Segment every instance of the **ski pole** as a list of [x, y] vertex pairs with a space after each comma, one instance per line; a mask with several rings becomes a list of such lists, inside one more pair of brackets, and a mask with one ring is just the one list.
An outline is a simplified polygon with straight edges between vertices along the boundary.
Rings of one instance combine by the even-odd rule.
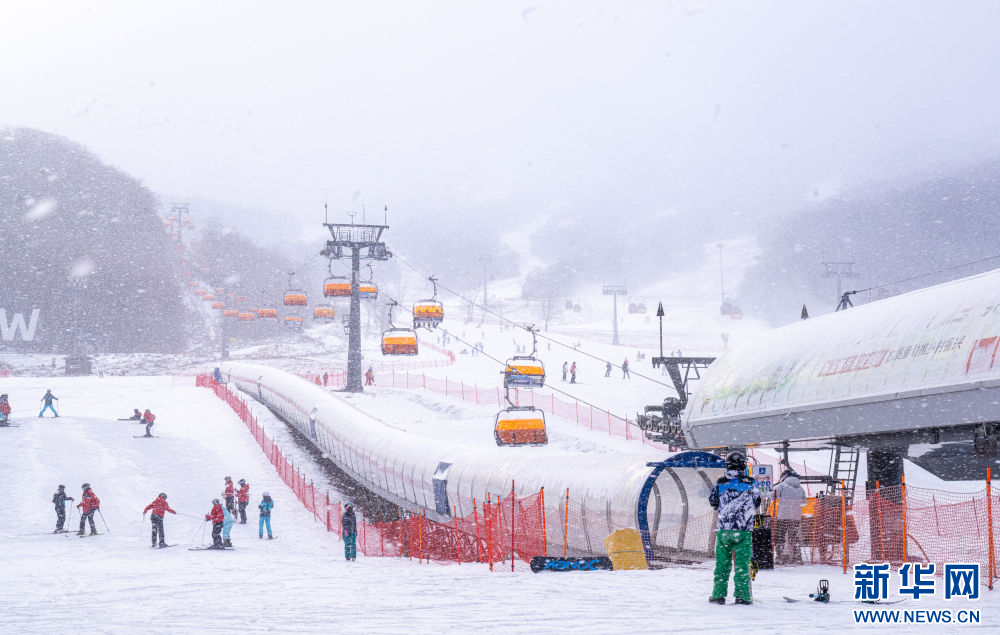
[[106, 529], [108, 533], [111, 533], [110, 529], [103, 516], [98, 506], [98, 508], [96, 509], [102, 520], [102, 521], [105, 525]]
[[142, 532], [142, 531], [145, 519], [146, 514], [147, 513], [143, 512], [142, 517], [140, 524], [139, 532], [138, 537], [141, 542]]
[[201, 526], [196, 526], [196, 530], [192, 536], [189, 542], [189, 544], [194, 545], [195, 543], [195, 539], [197, 538], [200, 531], [203, 530], [203, 525]]

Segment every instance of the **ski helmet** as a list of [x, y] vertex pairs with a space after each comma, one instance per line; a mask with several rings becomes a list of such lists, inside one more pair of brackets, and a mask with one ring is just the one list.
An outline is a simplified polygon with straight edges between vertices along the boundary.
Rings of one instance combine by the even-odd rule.
[[728, 469], [740, 471], [746, 469], [746, 459], [743, 453], [738, 451], [733, 451], [728, 454], [725, 460], [726, 468]]
[[220, 503], [219, 499], [217, 498], [215, 499], [213, 499], [212, 503], [215, 505], [219, 505]]
[[239, 479], [238, 483], [241, 484], [241, 485], [246, 483], [245, 479]]
[[160, 498], [167, 499], [167, 494], [162, 492], [157, 496]]
[[264, 492], [262, 496], [265, 498], [271, 497], [270, 496], [268, 492]]
[[91, 487], [89, 483], [83, 483], [81, 487], [82, 487], [83, 490], [89, 489]]
[[230, 481], [232, 480], [230, 476], [226, 476], [225, 479], [225, 481]]
[[58, 484], [58, 488], [59, 490], [63, 490], [65, 489], [65, 485], [60, 484], [59, 486]]

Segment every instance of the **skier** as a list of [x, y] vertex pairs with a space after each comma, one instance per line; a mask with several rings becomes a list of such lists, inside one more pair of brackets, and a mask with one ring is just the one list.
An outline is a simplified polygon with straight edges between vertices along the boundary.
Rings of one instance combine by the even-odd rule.
[[232, 513], [236, 511], [235, 502], [235, 497], [234, 486], [231, 477], [227, 476], [225, 478], [225, 487], [223, 495], [226, 502], [226, 508]]
[[323, 387], [328, 386], [328, 373], [324, 372], [322, 377], [323, 381]]
[[58, 485], [58, 490], [53, 496], [52, 501], [55, 507], [55, 511], [57, 516], [56, 530], [52, 533], [60, 533], [64, 531], [63, 529], [66, 517], [65, 510], [65, 502], [68, 500], [76, 500], [71, 497], [67, 497], [65, 493], [65, 485]]
[[224, 515], [223, 508], [218, 498], [212, 500], [213, 506], [209, 513], [205, 515], [206, 522], [210, 521], [213, 523], [212, 534], [213, 543], [208, 549], [222, 549], [223, 545], [221, 535], [223, 527]]
[[629, 363], [627, 359], [626, 357], [622, 365], [623, 377], [623, 379], [629, 378], [630, 380], [629, 369]]
[[41, 400], [45, 403], [43, 407], [39, 414], [39, 418], [43, 417], [44, 412], [47, 410], [51, 410], [55, 417], [59, 417], [59, 416], [53, 405], [53, 400], [58, 401], [58, 398], [53, 395], [51, 389], [48, 389]]
[[152, 547], [158, 547], [163, 548], [168, 546], [165, 541], [164, 524], [164, 516], [165, 512], [176, 513], [167, 503], [167, 494], [161, 492], [156, 499], [144, 508], [143, 515], [145, 516], [146, 512], [152, 510], [151, 517], [150, 517], [152, 528], [151, 536], [152, 540]]
[[709, 497], [709, 504], [718, 511], [718, 520], [716, 542], [716, 561], [713, 590], [709, 602], [725, 605], [731, 567], [734, 571], [734, 593], [737, 604], [751, 604], [749, 566], [752, 553], [752, 532], [754, 515], [761, 500], [760, 491], [755, 482], [746, 472], [746, 458], [741, 452], [735, 451], [728, 454], [725, 460], [726, 474], [718, 479]]
[[268, 492], [264, 492], [262, 500], [259, 504], [259, 538], [263, 538], [264, 527], [266, 524], [269, 539], [273, 539], [270, 521], [271, 511], [274, 507], [274, 503]]
[[366, 385], [374, 385], [374, 374], [373, 369], [370, 365], [365, 374]]
[[146, 428], [145, 437], [152, 437], [150, 432], [151, 428], [154, 424], [155, 420], [155, 415], [148, 409], [146, 409], [142, 416], [142, 420], [145, 422]]
[[575, 360], [571, 365], [570, 370], [570, 374], [571, 378], [570, 383], [576, 383], [576, 379], [577, 367]]
[[568, 366], [568, 362], [564, 361], [563, 365], [562, 366], [562, 381], [565, 382], [567, 378]]
[[249, 502], [249, 486], [243, 478], [238, 481], [240, 487], [236, 494], [237, 495], [238, 511], [240, 518], [240, 524], [246, 524], [247, 522], [246, 509]]
[[8, 426], [9, 424], [11, 409], [8, 399], [8, 394], [5, 393], [0, 396], [0, 426]]
[[344, 538], [345, 548], [345, 559], [349, 561], [356, 561], [356, 538], [357, 534], [356, 519], [353, 507], [353, 503], [347, 503], [342, 519], [342, 534]]
[[232, 548], [233, 546], [230, 539], [231, 528], [235, 521], [233, 514], [231, 513], [229, 509], [223, 509], [223, 515], [222, 538], [224, 547]]
[[610, 362], [606, 362], [606, 369], [605, 378], [609, 377], [612, 371], [612, 366]]
[[85, 535], [85, 524], [89, 519], [90, 531], [90, 535], [97, 535], [96, 527], [94, 519], [94, 513], [99, 510], [100, 501], [91, 488], [89, 483], [83, 483], [81, 487], [83, 491], [82, 501], [76, 506], [81, 509], [80, 527], [78, 533], [79, 537]]
[[802, 507], [807, 503], [807, 496], [801, 485], [797, 473], [789, 469], [784, 472], [781, 481], [775, 486], [774, 495], [777, 503], [777, 516], [775, 520], [774, 543], [775, 550], [778, 561], [787, 564], [802, 564], [800, 545], [800, 526], [802, 514]]
[[129, 419], [129, 420], [134, 421], [139, 421], [143, 419], [143, 413], [137, 408], [135, 408], [133, 413]]

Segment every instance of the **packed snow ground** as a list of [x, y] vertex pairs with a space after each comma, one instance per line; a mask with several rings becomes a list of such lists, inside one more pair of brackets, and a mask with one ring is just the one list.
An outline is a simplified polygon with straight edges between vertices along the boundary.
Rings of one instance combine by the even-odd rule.
[[[5, 632], [49, 633], [72, 627], [105, 632], [221, 632], [225, 631], [326, 632], [532, 632], [569, 629], [580, 632], [712, 632], [737, 627], [742, 632], [850, 630], [854, 603], [821, 606], [784, 603], [782, 596], [806, 597], [820, 577], [830, 577], [834, 599], [848, 599], [853, 592], [850, 577], [824, 566], [762, 573], [755, 584], [755, 607], [717, 606], [706, 604], [711, 582], [710, 566], [653, 571], [554, 574], [492, 573], [483, 565], [422, 566], [403, 560], [360, 557], [354, 564], [343, 561], [341, 544], [307, 513], [282, 483], [238, 418], [210, 392], [167, 377], [12, 378], [3, 380], [3, 390], [11, 395], [17, 427], [1, 429], [0, 470], [13, 481], [6, 517], [5, 578], [0, 597]], [[251, 512], [265, 489], [276, 499], [272, 526], [279, 540], [257, 539], [254, 512], [249, 525], [233, 527], [234, 551], [187, 551], [186, 546], [202, 544], [209, 531], [202, 519], [221, 492], [225, 475], [251, 482]], [[90, 482], [101, 500], [100, 536], [52, 535], [55, 517], [50, 500], [59, 482], [77, 499], [81, 482]], [[162, 490], [178, 514], [166, 516], [169, 549], [150, 549], [149, 525], [140, 511]], [[116, 420], [136, 407], [157, 412], [156, 439], [136, 439], [143, 426]], [[971, 606], [982, 610], [983, 627], [1000, 628], [1000, 605], [984, 588], [984, 598]], [[37, 419], [36, 400], [49, 387], [59, 398], [60, 419]], [[923, 600], [899, 604], [924, 609], [960, 608], [953, 602]], [[317, 469], [306, 455], [298, 457], [304, 470]], [[291, 440], [278, 438], [290, 450]]]

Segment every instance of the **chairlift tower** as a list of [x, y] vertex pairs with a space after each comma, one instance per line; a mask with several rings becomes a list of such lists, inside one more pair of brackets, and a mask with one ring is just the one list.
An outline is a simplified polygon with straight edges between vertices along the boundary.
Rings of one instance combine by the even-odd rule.
[[620, 295], [627, 295], [627, 287], [623, 285], [603, 285], [603, 295], [611, 295], [613, 298], [613, 320], [612, 345], [619, 345], [618, 323], [617, 302], [617, 297]]
[[324, 226], [328, 229], [331, 235], [320, 255], [327, 257], [330, 261], [350, 256], [352, 273], [351, 282], [350, 311], [348, 323], [348, 360], [347, 379], [345, 388], [346, 392], [363, 392], [361, 347], [360, 300], [360, 268], [362, 259], [384, 261], [389, 259], [391, 255], [381, 238], [388, 225], [354, 224], [352, 214], [352, 223], [342, 224], [325, 222]]
[[171, 215], [176, 217], [177, 221], [177, 230], [178, 234], [177, 241], [178, 244], [183, 244], [184, 215], [187, 215], [190, 219], [190, 211], [187, 203], [174, 203], [171, 207]]

